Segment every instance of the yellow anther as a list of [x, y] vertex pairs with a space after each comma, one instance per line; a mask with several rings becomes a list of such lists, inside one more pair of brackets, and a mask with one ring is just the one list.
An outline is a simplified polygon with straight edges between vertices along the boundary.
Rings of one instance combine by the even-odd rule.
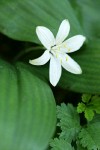
[[64, 48], [68, 47], [66, 46], [68, 45], [64, 44]]
[[66, 57], [66, 61], [68, 61], [68, 57]]
[[56, 54], [57, 59], [58, 58], [58, 54]]
[[58, 46], [57, 50], [60, 51], [60, 46]]
[[62, 59], [60, 59], [61, 65], [62, 63]]
[[68, 52], [70, 52], [70, 50], [72, 49], [68, 48]]

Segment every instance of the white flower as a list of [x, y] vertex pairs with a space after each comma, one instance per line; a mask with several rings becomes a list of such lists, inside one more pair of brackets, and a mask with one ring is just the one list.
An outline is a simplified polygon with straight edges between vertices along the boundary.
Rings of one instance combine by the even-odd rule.
[[56, 86], [61, 76], [62, 71], [62, 67], [68, 71], [75, 74], [81, 74], [82, 72], [82, 71], [79, 65], [67, 54], [65, 53], [70, 53], [79, 50], [80, 48], [83, 44], [86, 38], [85, 37], [81, 35], [77, 35], [72, 37], [67, 40], [64, 39], [68, 36], [70, 29], [70, 25], [68, 20], [63, 20], [60, 26], [57, 34], [55, 39], [53, 33], [47, 28], [43, 26], [39, 26], [36, 28], [36, 32], [39, 39], [46, 49], [46, 50], [43, 54], [43, 55], [36, 59], [32, 60], [31, 60], [28, 62], [34, 65], [43, 65], [47, 63], [50, 59], [50, 68], [49, 73], [50, 83], [54, 86]]

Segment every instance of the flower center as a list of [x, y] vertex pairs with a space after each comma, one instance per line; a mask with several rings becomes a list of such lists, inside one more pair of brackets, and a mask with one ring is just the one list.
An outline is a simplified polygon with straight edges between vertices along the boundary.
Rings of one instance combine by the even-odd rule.
[[55, 45], [51, 46], [51, 49], [55, 47], [56, 47], [56, 43]]
[[57, 58], [59, 57], [59, 53], [61, 53], [60, 50], [60, 46], [55, 45], [51, 47], [50, 53]]
[[52, 50], [56, 52], [59, 52], [61, 47], [60, 45], [55, 45], [51, 47], [51, 51]]

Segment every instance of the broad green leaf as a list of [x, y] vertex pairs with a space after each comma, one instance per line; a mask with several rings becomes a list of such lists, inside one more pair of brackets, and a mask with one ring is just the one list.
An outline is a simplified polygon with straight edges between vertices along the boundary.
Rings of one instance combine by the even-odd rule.
[[71, 55], [73, 59], [79, 63], [81, 67], [83, 72], [82, 75], [76, 75], [66, 72], [68, 71], [63, 71], [63, 74], [59, 85], [64, 88], [66, 89], [67, 88], [74, 91], [84, 93], [100, 93], [100, 61], [100, 41], [98, 40], [89, 40], [87, 45], [82, 48], [82, 49], [75, 53]]
[[100, 148], [100, 115], [96, 118], [98, 119], [95, 119], [91, 122], [88, 124], [86, 128], [82, 128], [81, 132], [79, 133], [80, 143], [81, 143], [83, 147], [87, 147], [88, 150], [97, 150], [98, 149], [99, 150]]
[[71, 145], [71, 144], [67, 142], [67, 141], [63, 139], [59, 139], [55, 138], [51, 143], [50, 146], [52, 147], [51, 150], [67, 150], [65, 149], [70, 150], [74, 150], [74, 149]]
[[60, 138], [66, 139], [66, 141], [71, 142], [71, 141], [76, 139], [77, 135], [80, 130], [80, 121], [79, 116], [76, 110], [76, 108], [75, 108], [70, 104], [69, 104], [66, 106], [65, 104], [61, 104], [63, 105], [57, 107], [57, 116], [59, 120], [58, 126], [59, 125], [62, 131], [60, 135]]
[[44, 81], [37, 77], [35, 73], [30, 71], [26, 65], [24, 64], [17, 64], [13, 66], [1, 60], [0, 61], [0, 149], [3, 150], [45, 150], [48, 145], [49, 141], [53, 134], [55, 126], [56, 118], [56, 110], [54, 98], [51, 90], [45, 81]]
[[93, 38], [97, 39], [99, 38], [100, 40], [100, 14], [99, 16], [100, 12], [100, 0], [95, 0], [97, 1], [91, 0], [69, 0], [70, 4], [71, 3], [74, 10], [78, 19], [79, 20], [82, 27], [86, 35], [89, 39], [95, 39]]
[[39, 39], [38, 41], [35, 31], [37, 26], [42, 25], [40, 26], [45, 26], [51, 29], [53, 33], [55, 33], [56, 35], [59, 26], [62, 20], [68, 18], [71, 24], [71, 33], [75, 34], [77, 33], [81, 34], [82, 32], [82, 30], [74, 14], [74, 12], [68, 1], [69, 0], [61, 0], [63, 1], [55, 0], [31, 0], [25, 0], [21, 1], [19, 0], [15, 1], [11, 0], [1, 0], [0, 3], [0, 31], [10, 37], [16, 39], [23, 41], [28, 41], [35, 42], [39, 43]]

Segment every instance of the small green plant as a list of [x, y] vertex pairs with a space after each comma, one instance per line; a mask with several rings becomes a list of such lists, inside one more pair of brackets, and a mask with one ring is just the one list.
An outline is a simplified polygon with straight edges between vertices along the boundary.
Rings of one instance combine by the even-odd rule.
[[[80, 117], [78, 113], [76, 108], [71, 104], [65, 105], [67, 104], [62, 103], [61, 106], [57, 106], [57, 116], [58, 120], [57, 127], [58, 125], [61, 131], [58, 135], [58, 137], [51, 141], [50, 145], [52, 150], [100, 150], [100, 115], [96, 114], [95, 113], [94, 118], [92, 117], [93, 120], [92, 121], [88, 121], [82, 126], [80, 123]], [[88, 95], [83, 95], [82, 98], [83, 101], [86, 102], [90, 100], [91, 98], [91, 103], [92, 103], [95, 105], [93, 105], [94, 107], [97, 103], [95, 104], [93, 99], [99, 96], [93, 97], [95, 96], [92, 97]], [[99, 112], [94, 109], [92, 110], [94, 111]]]
[[97, 95], [93, 96], [89, 94], [83, 94], [82, 97], [82, 102], [78, 103], [77, 110], [78, 113], [80, 113], [84, 112], [84, 115], [87, 120], [90, 121], [93, 119], [95, 113], [100, 114], [100, 96], [95, 96]]

